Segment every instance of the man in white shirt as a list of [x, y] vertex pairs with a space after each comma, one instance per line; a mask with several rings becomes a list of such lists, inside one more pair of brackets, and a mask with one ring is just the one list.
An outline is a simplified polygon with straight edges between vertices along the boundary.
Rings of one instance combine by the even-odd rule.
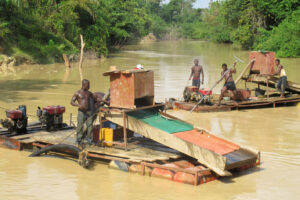
[[280, 64], [280, 60], [276, 58], [275, 63], [277, 67], [277, 70], [274, 75], [280, 75], [280, 78], [278, 82], [277, 87], [278, 91], [282, 92], [281, 93], [280, 97], [283, 98], [284, 98], [284, 95], [287, 83], [287, 77], [284, 67]]

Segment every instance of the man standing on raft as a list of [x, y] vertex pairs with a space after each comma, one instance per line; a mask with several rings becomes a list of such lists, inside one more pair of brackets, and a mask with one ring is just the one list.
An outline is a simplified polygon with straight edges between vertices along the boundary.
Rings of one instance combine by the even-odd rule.
[[200, 73], [202, 76], [202, 80], [201, 82], [203, 85], [204, 81], [204, 75], [203, 68], [202, 66], [197, 63], [199, 63], [198, 59], [195, 59], [194, 61], [194, 65], [191, 69], [191, 73], [189, 79], [190, 81], [193, 76], [192, 86], [196, 86], [199, 90], [200, 86]]
[[[77, 107], [78, 107], [77, 128], [77, 138], [76, 143], [79, 144], [86, 138], [88, 144], [91, 145], [93, 142], [93, 134], [92, 136], [93, 122], [96, 117], [95, 113], [97, 104], [94, 103], [98, 102], [109, 103], [109, 102], [102, 98], [104, 94], [97, 93], [93, 94], [93, 93], [89, 91], [90, 85], [89, 80], [83, 78], [82, 83], [82, 88], [76, 92], [73, 96], [71, 100], [71, 105]], [[84, 136], [84, 131], [83, 129], [85, 122], [87, 126], [87, 134], [85, 138]]]
[[277, 85], [277, 89], [280, 93], [281, 92], [280, 98], [284, 98], [284, 95], [287, 83], [287, 77], [284, 67], [280, 64], [280, 60], [276, 58], [275, 63], [277, 67], [277, 70], [274, 75], [280, 75], [280, 78]]
[[234, 73], [236, 73], [236, 67], [235, 69], [236, 63], [237, 62], [234, 62], [233, 67], [233, 69], [227, 69], [227, 64], [222, 64], [223, 71], [221, 73], [222, 78], [216, 83], [218, 83], [223, 80], [224, 77], [225, 79], [225, 83], [221, 91], [221, 93], [219, 99], [218, 106], [220, 106], [222, 98], [223, 98], [226, 91], [230, 91], [232, 93], [231, 97], [234, 101], [236, 98], [236, 88], [232, 75]]

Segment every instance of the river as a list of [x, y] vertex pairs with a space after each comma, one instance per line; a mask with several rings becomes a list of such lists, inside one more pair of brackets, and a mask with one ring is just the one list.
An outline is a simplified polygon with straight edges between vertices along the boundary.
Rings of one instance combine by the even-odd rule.
[[[29, 152], [20, 152], [0, 148], [0, 200], [17, 199], [29, 200], [36, 199], [119, 199], [127, 200], [140, 199], [179, 199], [183, 200], [200, 199], [298, 199], [300, 195], [299, 185], [300, 181], [300, 130], [300, 105], [295, 107], [258, 109], [240, 111], [192, 114], [184, 111], [171, 111], [170, 113], [211, 131], [217, 135], [233, 141], [238, 144], [252, 147], [261, 151], [261, 165], [229, 178], [223, 178], [197, 187], [149, 177], [108, 169], [106, 165], [98, 163], [90, 170], [83, 169], [75, 162], [69, 160], [50, 157], [28, 158]], [[241, 71], [248, 61], [248, 52], [238, 49], [231, 45], [197, 41], [165, 41], [145, 44], [128, 46], [124, 50], [114, 54], [103, 60], [85, 60], [83, 64], [83, 74], [91, 83], [91, 91], [106, 91], [109, 86], [108, 77], [103, 77], [102, 73], [108, 70], [110, 65], [115, 65], [120, 69], [132, 69], [138, 64], [142, 64], [147, 69], [153, 70], [155, 74], [155, 93], [157, 101], [162, 101], [170, 97], [180, 97], [187, 82], [191, 67], [195, 58], [204, 66], [205, 78], [204, 87], [210, 88], [220, 75], [221, 64], [225, 62], [230, 66], [234, 61], [233, 54], [246, 62], [237, 64], [237, 71]], [[69, 104], [72, 94], [80, 88], [78, 69], [78, 63], [72, 63], [71, 71], [66, 71], [63, 64], [39, 65], [25, 65], [16, 67], [16, 74], [0, 75], [0, 107], [14, 108], [22, 104], [27, 105], [30, 120], [35, 120], [35, 111], [37, 106], [56, 105], [65, 105], [67, 110], [64, 116], [67, 122], [70, 113], [76, 114], [76, 109]], [[299, 82], [298, 76], [300, 72], [300, 59], [281, 59], [281, 63], [285, 66], [289, 80]], [[4, 110], [0, 110], [0, 118], [5, 117]], [[214, 90], [217, 94], [220, 89], [221, 85]]]

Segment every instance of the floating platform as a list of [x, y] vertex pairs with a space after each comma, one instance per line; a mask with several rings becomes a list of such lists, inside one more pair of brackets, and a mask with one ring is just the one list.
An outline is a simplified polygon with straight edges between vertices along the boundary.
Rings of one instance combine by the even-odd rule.
[[[224, 102], [219, 106], [215, 103], [211, 105], [203, 105], [201, 104], [196, 107], [193, 112], [217, 112], [224, 111], [239, 110], [246, 109], [261, 108], [272, 107], [274, 108], [280, 106], [294, 106], [300, 102], [300, 95], [296, 94], [288, 96], [285, 98], [275, 97], [250, 99], [246, 101], [234, 102], [230, 101], [228, 102]], [[171, 108], [184, 110], [191, 111], [197, 103], [195, 102], [191, 102], [175, 101], [174, 103], [173, 101]]]
[[[217, 179], [218, 176], [209, 169], [205, 167], [196, 161], [189, 158], [177, 151], [143, 137], [133, 137], [128, 140], [127, 150], [117, 147], [103, 147], [91, 145], [85, 147], [89, 159], [97, 160], [99, 159], [109, 161], [109, 168], [117, 169], [127, 172], [138, 173], [142, 175], [147, 175], [155, 177], [166, 178], [178, 182], [196, 185], [202, 184]], [[61, 143], [75, 146], [75, 129], [71, 127], [67, 127], [67, 129], [53, 132], [49, 132], [37, 129], [31, 129], [31, 132], [18, 135], [9, 134], [5, 129], [0, 129], [0, 147], [9, 148], [8, 149], [33, 151], [37, 148], [41, 148]], [[73, 153], [67, 150], [62, 150], [57, 153], [69, 155], [73, 155]], [[52, 154], [56, 152], [48, 152]]]
[[[126, 148], [118, 146], [108, 147], [104, 147], [92, 145], [84, 147], [89, 159], [110, 161], [109, 166], [111, 168], [117, 169], [128, 172], [138, 173], [142, 175], [146, 175], [168, 179], [173, 181], [196, 185], [201, 184], [218, 179], [219, 175], [199, 161], [200, 159], [195, 159], [174, 149], [170, 148], [151, 139], [143, 137], [133, 137], [128, 139]], [[189, 125], [180, 132], [172, 134], [179, 140], [192, 140], [200, 136], [202, 141], [196, 140], [200, 145], [205, 145], [207, 149], [213, 150], [212, 152], [199, 148], [195, 148], [193, 142], [190, 142], [190, 152], [196, 153], [200, 153], [200, 155], [205, 156], [204, 160], [209, 160], [214, 162], [216, 155], [221, 161], [226, 161], [226, 170], [242, 171], [251, 167], [255, 167], [260, 161], [259, 154], [255, 154], [249, 151], [246, 153], [238, 146], [229, 142], [224, 143], [222, 139], [213, 136], [206, 133], [202, 133], [198, 136], [198, 131], [194, 129], [188, 133], [188, 138], [184, 131]], [[0, 129], [0, 147], [18, 150], [26, 150], [33, 151], [37, 148], [41, 148], [52, 145], [61, 144], [75, 145], [76, 136], [75, 129], [67, 126], [62, 130], [50, 132], [32, 126], [27, 133], [17, 135], [8, 133], [5, 129]], [[66, 150], [62, 150], [58, 152], [72, 156], [74, 154]], [[133, 124], [130, 119], [128, 124]], [[231, 175], [230, 171], [225, 175]], [[223, 155], [224, 157], [219, 156], [216, 154]], [[239, 159], [243, 156], [243, 160]], [[144, 127], [145, 130], [149, 129]], [[178, 144], [183, 145], [184, 143]]]

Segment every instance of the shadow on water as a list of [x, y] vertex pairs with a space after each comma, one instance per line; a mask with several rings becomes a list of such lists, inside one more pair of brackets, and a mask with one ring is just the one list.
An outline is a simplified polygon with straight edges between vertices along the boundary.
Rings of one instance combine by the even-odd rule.
[[243, 171], [238, 172], [234, 172], [233, 175], [234, 176], [226, 177], [220, 177], [219, 181], [222, 181], [220, 182], [227, 184], [236, 182], [234, 180], [234, 179], [240, 177], [248, 175], [252, 175], [254, 173], [260, 172], [265, 170], [266, 169], [259, 166], [258, 167], [254, 167]]
[[[17, 80], [8, 80], [0, 81], [0, 101], [7, 101], [10, 99], [19, 100], [20, 98], [20, 92], [24, 92], [28, 91], [33, 92], [39, 92], [43, 90], [54, 88], [56, 88], [57, 87], [53, 85], [67, 84], [59, 80], [47, 80], [39, 79], [35, 80], [31, 79], [21, 79]], [[73, 84], [71, 83], [66, 83], [69, 84]]]

